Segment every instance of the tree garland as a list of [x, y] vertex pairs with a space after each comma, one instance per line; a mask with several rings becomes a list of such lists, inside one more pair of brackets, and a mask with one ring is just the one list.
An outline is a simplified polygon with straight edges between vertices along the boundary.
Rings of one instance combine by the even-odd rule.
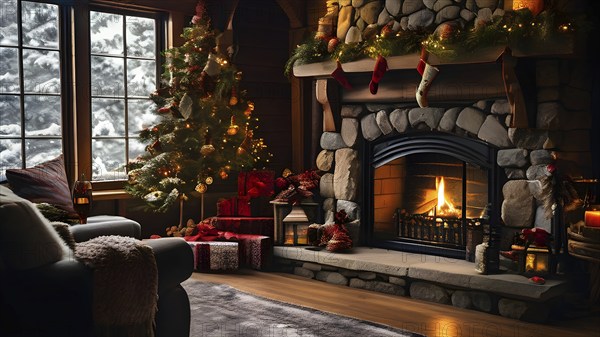
[[496, 16], [490, 22], [461, 29], [456, 26], [448, 24], [440, 30], [440, 24], [435, 31], [400, 31], [392, 34], [388, 25], [382, 27], [381, 33], [371, 39], [356, 43], [346, 43], [340, 42], [333, 48], [328, 48], [328, 42], [336, 37], [319, 37], [311, 38], [294, 50], [285, 67], [285, 74], [289, 77], [293, 70], [293, 66], [329, 60], [339, 61], [343, 63], [357, 60], [366, 57], [375, 58], [379, 55], [386, 57], [405, 55], [417, 52], [423, 47], [430, 53], [445, 59], [454, 59], [483, 48], [487, 47], [504, 45], [512, 48], [518, 47], [532, 49], [551, 42], [576, 31], [586, 31], [589, 27], [584, 18], [572, 18], [553, 8], [549, 8], [535, 16], [527, 8], [508, 12], [503, 16]]

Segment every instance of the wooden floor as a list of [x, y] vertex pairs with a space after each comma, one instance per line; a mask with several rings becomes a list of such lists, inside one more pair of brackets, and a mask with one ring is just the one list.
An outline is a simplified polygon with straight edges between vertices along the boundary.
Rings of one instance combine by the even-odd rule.
[[334, 285], [289, 274], [279, 273], [269, 273], [247, 270], [243, 270], [232, 274], [210, 273], [194, 273], [192, 277], [196, 280], [227, 284], [242, 291], [277, 300], [333, 313], [381, 323], [401, 328], [432, 337], [580, 337], [600, 336], [600, 313], [596, 312], [587, 317], [543, 325], [523, 322], [485, 313], [395, 296], [342, 286]]

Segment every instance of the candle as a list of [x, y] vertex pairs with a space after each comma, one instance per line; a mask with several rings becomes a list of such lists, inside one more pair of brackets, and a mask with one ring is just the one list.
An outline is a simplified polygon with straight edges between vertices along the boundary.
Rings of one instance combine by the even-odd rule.
[[598, 210], [587, 210], [589, 211], [585, 211], [585, 222], [586, 226], [593, 227], [600, 227], [600, 211]]

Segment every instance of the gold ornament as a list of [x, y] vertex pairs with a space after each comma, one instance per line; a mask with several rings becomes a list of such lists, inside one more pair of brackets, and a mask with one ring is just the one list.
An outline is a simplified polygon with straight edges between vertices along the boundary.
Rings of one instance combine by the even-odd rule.
[[224, 180], [228, 178], [228, 174], [226, 170], [223, 167], [219, 172], [219, 174], [220, 178]]
[[247, 102], [248, 105], [245, 111], [244, 110], [244, 114], [246, 117], [250, 117], [254, 109], [254, 103], [252, 102]]
[[239, 129], [239, 126], [235, 124], [235, 120], [234, 116], [231, 116], [229, 129], [228, 127], [227, 132], [227, 134], [231, 136], [236, 135]]
[[253, 135], [253, 131], [251, 130], [246, 130], [246, 135], [244, 139], [240, 145], [237, 149], [237, 154], [239, 155], [243, 155], [249, 152], [251, 147], [251, 142]]
[[203, 156], [207, 156], [211, 154], [215, 151], [215, 147], [211, 144], [206, 144], [201, 147], [200, 152]]
[[292, 175], [292, 171], [288, 168], [286, 168], [282, 173], [282, 177], [286, 178], [291, 175]]
[[229, 101], [229, 105], [233, 106], [237, 104], [238, 103], [237, 90], [235, 86], [233, 86], [231, 90], [231, 96]]
[[213, 179], [212, 177], [208, 177], [205, 179], [205, 183], [208, 185], [211, 185], [213, 183]]
[[200, 150], [200, 152], [203, 156], [207, 156], [211, 154], [215, 151], [215, 147], [212, 144], [211, 138], [209, 133], [207, 129], [205, 136], [205, 145], [202, 146]]
[[202, 194], [206, 192], [207, 190], [207, 185], [203, 183], [199, 183], [195, 188], [196, 191]]

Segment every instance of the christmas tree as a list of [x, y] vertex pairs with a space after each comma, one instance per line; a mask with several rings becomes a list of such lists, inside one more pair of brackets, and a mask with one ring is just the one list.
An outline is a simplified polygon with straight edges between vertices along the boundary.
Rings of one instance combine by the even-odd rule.
[[203, 5], [199, 3], [190, 26], [184, 29], [182, 36], [186, 41], [183, 45], [166, 51], [167, 62], [162, 77], [162, 87], [150, 95], [157, 106], [156, 113], [160, 116], [158, 123], [141, 131], [139, 135], [140, 141], [147, 145], [145, 153], [128, 164], [129, 180], [125, 188], [127, 192], [145, 201], [152, 210], [164, 212], [174, 203], [184, 201], [192, 194], [205, 193], [214, 179], [227, 179], [231, 172], [261, 167], [268, 163], [270, 156], [262, 139], [252, 138], [259, 118], [253, 117], [254, 104], [245, 98], [245, 92], [238, 89], [242, 73], [235, 68], [217, 44], [218, 31], [212, 30]]

